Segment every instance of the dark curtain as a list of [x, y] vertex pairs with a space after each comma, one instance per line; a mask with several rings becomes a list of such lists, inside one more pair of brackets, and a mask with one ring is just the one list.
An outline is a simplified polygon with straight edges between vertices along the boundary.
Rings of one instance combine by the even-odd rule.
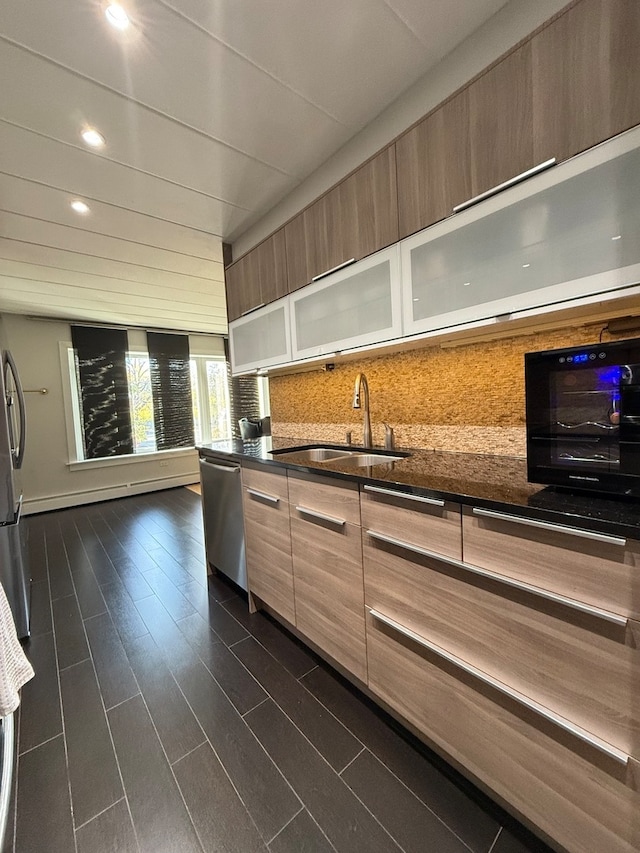
[[150, 371], [153, 401], [156, 444], [158, 450], [195, 446], [190, 369], [190, 358], [188, 336], [168, 333], [147, 332], [147, 343], [150, 362]]
[[258, 383], [256, 376], [231, 376], [231, 369], [228, 339], [224, 338], [224, 343], [229, 393], [231, 428], [232, 439], [241, 439], [240, 429], [238, 423], [239, 419], [245, 417], [255, 421], [260, 418]]
[[127, 334], [125, 330], [108, 329], [71, 325], [72, 342], [76, 356], [76, 366], [79, 382], [85, 459], [94, 459], [133, 453], [133, 443], [126, 369]]

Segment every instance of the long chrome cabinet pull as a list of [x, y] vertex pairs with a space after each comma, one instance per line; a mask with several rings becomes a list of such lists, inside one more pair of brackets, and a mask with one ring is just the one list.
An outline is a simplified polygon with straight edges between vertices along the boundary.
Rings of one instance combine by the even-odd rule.
[[240, 316], [243, 317], [261, 308], [265, 307], [266, 303], [260, 303], [260, 304], [253, 306], [253, 307], [242, 312]]
[[311, 281], [314, 282], [331, 274], [355, 262], [356, 258], [351, 258], [323, 272], [312, 277]]
[[575, 529], [567, 526], [521, 517], [475, 507], [473, 509], [474, 515], [512, 522], [518, 524], [566, 534], [624, 547], [626, 546], [626, 540], [625, 538], [582, 529]]
[[529, 169], [486, 191], [453, 207], [453, 212], [455, 213], [465, 209], [508, 188], [529, 178], [553, 166], [556, 162], [556, 158], [551, 158]]
[[367, 535], [374, 539], [388, 543], [409, 551], [438, 561], [476, 575], [490, 579], [504, 585], [514, 588], [555, 603], [559, 603], [577, 611], [596, 617], [621, 627], [626, 627], [629, 619], [618, 614], [580, 602], [522, 581], [518, 581], [508, 577], [419, 547], [371, 530], [366, 530]]
[[549, 721], [612, 758], [624, 766], [628, 764], [629, 756], [619, 749], [535, 701], [439, 646], [431, 642], [376, 610], [370, 608], [369, 613], [373, 618], [451, 663], [463, 671], [472, 675], [528, 709]]
[[296, 506], [295, 509], [302, 514], [340, 526], [344, 526], [346, 523], [345, 519], [334, 517], [300, 506]]
[[383, 488], [369, 485], [364, 485], [364, 490], [384, 495], [401, 498], [430, 505], [441, 507], [444, 507], [445, 503], [443, 500], [414, 495]]
[[246, 488], [246, 492], [251, 496], [255, 498], [261, 499], [275, 505], [279, 503], [280, 499], [277, 497], [249, 488]]

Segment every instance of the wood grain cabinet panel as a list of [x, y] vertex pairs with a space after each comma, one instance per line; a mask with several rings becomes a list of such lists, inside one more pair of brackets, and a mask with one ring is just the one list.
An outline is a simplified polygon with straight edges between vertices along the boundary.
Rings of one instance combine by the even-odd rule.
[[229, 321], [233, 320], [263, 304], [274, 301], [287, 293], [287, 277], [284, 229], [280, 229], [225, 270], [225, 277], [227, 300], [227, 312]]
[[356, 678], [366, 683], [366, 657], [361, 529], [359, 523], [358, 491], [352, 484], [334, 485], [318, 479], [302, 479], [290, 472], [291, 530], [296, 610], [296, 625], [298, 630]]
[[473, 82], [468, 88], [469, 107], [472, 196], [477, 195], [521, 173], [535, 165], [533, 139], [533, 103], [531, 42], [526, 42]]
[[229, 322], [240, 317], [243, 313], [261, 304], [260, 287], [252, 277], [250, 269], [251, 265], [249, 259], [245, 256], [225, 269], [225, 282], [227, 315]]
[[242, 473], [243, 485], [243, 504], [245, 531], [245, 544], [249, 592], [265, 602], [290, 623], [295, 626], [295, 613], [290, 524], [286, 471], [274, 472], [243, 467]]
[[532, 40], [534, 141], [536, 163], [555, 156], [559, 160], [566, 159], [640, 122], [640, 68], [637, 58], [640, 47], [640, 7], [635, 0], [582, 0], [535, 35]]
[[387, 489], [380, 491], [378, 487], [368, 487], [364, 485], [361, 495], [361, 514], [363, 531], [371, 530], [391, 537], [409, 541], [414, 545], [458, 560], [462, 559], [461, 516], [460, 504], [451, 502], [430, 502]]
[[313, 278], [353, 258], [358, 260], [398, 240], [398, 218], [396, 178], [395, 145], [391, 145], [321, 197], [283, 227], [285, 231], [289, 293], [311, 282]]
[[640, 616], [640, 541], [627, 540], [626, 545], [613, 544], [580, 537], [567, 532], [523, 525], [516, 518], [508, 520], [474, 515], [472, 507], [465, 507], [463, 511], [463, 555], [466, 563], [485, 568], [507, 577], [522, 581], [580, 602], [637, 620]]
[[399, 236], [403, 238], [450, 215], [454, 207], [472, 196], [469, 126], [469, 102], [467, 89], [445, 103], [397, 140], [396, 145], [398, 196]]
[[[425, 557], [371, 538], [363, 533], [363, 551], [366, 607], [375, 609], [438, 646], [625, 753], [640, 757], [640, 704], [637, 697], [640, 680], [640, 650], [625, 645], [625, 631], [621, 627], [616, 638], [609, 637], [609, 623], [598, 624], [594, 619], [587, 625], [571, 611], [474, 574], [442, 560]], [[602, 627], [604, 636], [596, 632]], [[404, 528], [410, 536], [411, 527]]]
[[640, 64], [638, 60], [640, 53], [640, 4], [635, 0], [609, 0], [611, 7], [611, 27], [609, 49], [609, 60], [611, 64], [611, 89], [610, 93], [611, 113], [611, 134], [619, 133], [640, 123]]
[[536, 160], [541, 162], [551, 157], [563, 160], [609, 137], [612, 132], [610, 97], [611, 69], [609, 61], [609, 38], [611, 21], [604, 8], [611, 5], [608, 0], [583, 0], [539, 32], [532, 40], [534, 114], [534, 143]]
[[562, 849], [574, 853], [636, 853], [640, 843], [640, 794], [625, 782], [625, 772], [606, 765], [598, 753], [582, 753], [570, 736], [562, 737], [554, 727], [542, 725], [535, 717], [451, 665], [442, 662], [429, 652], [368, 616], [367, 623], [368, 677], [371, 691], [412, 725], [438, 750], [522, 818]]

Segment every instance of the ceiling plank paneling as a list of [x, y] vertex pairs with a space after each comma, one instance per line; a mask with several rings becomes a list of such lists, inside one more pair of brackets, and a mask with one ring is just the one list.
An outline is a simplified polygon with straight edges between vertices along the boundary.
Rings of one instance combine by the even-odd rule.
[[[132, 27], [119, 33], [105, 23], [104, 0], [2, 0], [0, 14], [0, 310], [61, 318], [218, 333], [226, 331], [222, 243], [247, 230], [437, 62], [500, 8], [507, 0], [290, 0], [120, 0], [132, 16]], [[79, 137], [81, 127], [94, 124], [107, 138], [102, 150], [89, 150]], [[69, 203], [78, 197], [91, 206], [88, 216], [72, 213]]]

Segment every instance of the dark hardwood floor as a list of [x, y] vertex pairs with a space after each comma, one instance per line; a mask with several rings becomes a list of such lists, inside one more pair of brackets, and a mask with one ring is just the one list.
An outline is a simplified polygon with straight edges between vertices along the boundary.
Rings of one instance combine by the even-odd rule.
[[383, 853], [521, 853], [548, 850], [424, 748], [269, 617], [248, 614], [246, 598], [221, 577], [205, 575], [200, 496], [183, 488], [27, 518], [33, 586], [32, 635], [25, 648], [37, 675], [23, 690], [18, 723], [17, 805], [11, 814], [6, 851], [12, 853], [188, 853], [197, 851], [237, 853]]

